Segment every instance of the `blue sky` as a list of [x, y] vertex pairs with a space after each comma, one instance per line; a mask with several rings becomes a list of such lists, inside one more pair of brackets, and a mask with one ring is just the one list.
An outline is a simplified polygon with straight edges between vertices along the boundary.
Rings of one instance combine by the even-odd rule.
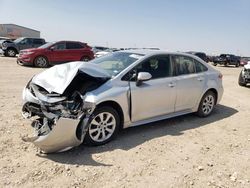
[[0, 0], [0, 23], [13, 23], [35, 29], [41, 31], [41, 36], [49, 41], [62, 40], [78, 40], [86, 42], [92, 45], [107, 45], [110, 47], [157, 47], [171, 51], [187, 51], [192, 50], [199, 51], [203, 51], [209, 54], [224, 53], [234, 53], [240, 55], [246, 55], [250, 56], [250, 0], [145, 0], [76, 0], [72, 1], [60, 0], [20, 0]]

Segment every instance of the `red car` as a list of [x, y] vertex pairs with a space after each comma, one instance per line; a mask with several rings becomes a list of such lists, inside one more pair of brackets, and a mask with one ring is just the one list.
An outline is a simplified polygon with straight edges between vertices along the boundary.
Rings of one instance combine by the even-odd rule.
[[85, 43], [74, 41], [58, 41], [60, 42], [56, 42], [48, 43], [43, 45], [38, 48], [35, 48], [23, 50], [20, 51], [17, 61], [18, 64], [27, 65], [32, 65], [38, 67], [47, 67], [50, 65], [74, 61], [88, 61], [94, 58], [94, 54], [91, 47], [90, 47]]

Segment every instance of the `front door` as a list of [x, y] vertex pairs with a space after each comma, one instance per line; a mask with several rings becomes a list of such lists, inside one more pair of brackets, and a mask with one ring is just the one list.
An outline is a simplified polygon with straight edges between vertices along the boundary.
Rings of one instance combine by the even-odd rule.
[[168, 114], [174, 112], [175, 101], [176, 97], [175, 79], [172, 77], [173, 71], [169, 56], [155, 56], [148, 59], [143, 62], [134, 69], [137, 74], [140, 72], [147, 72], [151, 74], [152, 78], [148, 81], [143, 82], [140, 86], [136, 86], [136, 81], [130, 81], [131, 97], [131, 102], [132, 122], [149, 119], [150, 118]]
[[53, 63], [62, 63], [67, 62], [69, 61], [65, 42], [59, 42], [52, 46], [52, 47], [49, 53], [50, 61]]
[[32, 48], [32, 39], [30, 38], [24, 38], [23, 40], [18, 43], [19, 51], [22, 50], [30, 48]]

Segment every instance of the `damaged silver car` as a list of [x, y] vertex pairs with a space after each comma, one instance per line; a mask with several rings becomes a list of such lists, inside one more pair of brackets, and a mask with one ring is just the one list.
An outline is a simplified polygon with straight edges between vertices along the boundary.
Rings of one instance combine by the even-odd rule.
[[199, 116], [204, 117], [210, 115], [215, 105], [220, 101], [223, 92], [222, 81], [222, 75], [200, 59], [191, 55], [179, 53], [169, 53], [161, 51], [140, 50], [138, 51], [124, 51], [116, 52], [94, 60], [90, 62], [74, 62], [55, 66], [33, 77], [28, 83], [23, 92], [23, 96], [24, 104], [22, 110], [23, 117], [34, 119], [31, 124], [35, 131], [35, 136], [23, 138], [24, 140], [32, 142], [45, 153], [65, 151], [84, 142], [93, 145], [99, 145], [107, 143], [115, 137], [120, 129], [152, 122], [189, 113], [196, 112]]

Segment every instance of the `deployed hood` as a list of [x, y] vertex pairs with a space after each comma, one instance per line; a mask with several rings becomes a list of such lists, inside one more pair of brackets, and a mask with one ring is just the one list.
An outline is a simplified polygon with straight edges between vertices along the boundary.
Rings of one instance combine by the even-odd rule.
[[101, 68], [96, 64], [84, 62], [71, 62], [73, 63], [68, 63], [55, 66], [48, 69], [40, 73], [33, 77], [32, 82], [33, 83], [43, 88], [49, 92], [50, 93], [55, 92], [53, 93], [63, 94], [65, 90], [69, 85], [77, 74], [80, 73], [84, 73], [90, 76], [98, 78], [109, 78], [111, 77], [105, 70]]

